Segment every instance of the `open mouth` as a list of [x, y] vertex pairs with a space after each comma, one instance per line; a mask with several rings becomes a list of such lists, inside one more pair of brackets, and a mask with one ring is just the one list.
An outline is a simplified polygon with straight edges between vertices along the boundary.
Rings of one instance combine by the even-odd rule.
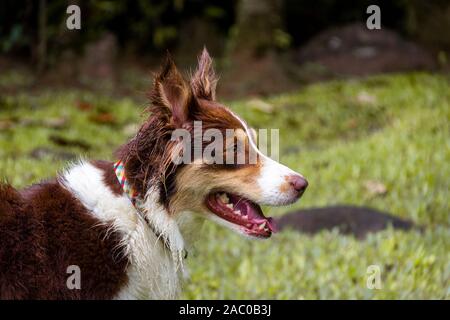
[[246, 198], [233, 194], [222, 192], [217, 192], [209, 195], [206, 200], [206, 205], [214, 214], [227, 221], [240, 227], [247, 235], [264, 238], [270, 237], [273, 232], [276, 232], [276, 227], [272, 218], [266, 218], [263, 213], [259, 205]]

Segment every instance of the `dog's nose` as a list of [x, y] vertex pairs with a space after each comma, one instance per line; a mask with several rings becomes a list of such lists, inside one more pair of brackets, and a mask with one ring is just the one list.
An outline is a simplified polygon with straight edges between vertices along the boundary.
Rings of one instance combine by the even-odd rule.
[[308, 184], [307, 180], [302, 177], [299, 175], [289, 175], [287, 179], [290, 185], [300, 194], [302, 194], [305, 190], [307, 188]]

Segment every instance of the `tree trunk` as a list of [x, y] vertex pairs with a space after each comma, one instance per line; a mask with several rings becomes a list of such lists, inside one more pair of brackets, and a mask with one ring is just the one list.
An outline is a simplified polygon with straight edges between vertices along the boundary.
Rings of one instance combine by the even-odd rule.
[[263, 95], [283, 91], [291, 87], [291, 82], [281, 61], [279, 49], [286, 48], [289, 43], [289, 36], [283, 32], [282, 5], [282, 0], [241, 0], [237, 7], [237, 19], [235, 24], [232, 28], [230, 39], [227, 46], [226, 61], [223, 80], [219, 85], [220, 94], [235, 97], [247, 95]]
[[239, 53], [240, 54], [249, 54], [255, 56], [262, 56], [269, 52], [277, 48], [277, 33], [281, 33], [282, 27], [281, 10], [282, 8], [280, 0], [241, 0], [238, 4], [237, 20], [232, 33], [230, 41], [230, 48], [231, 54]]
[[46, 29], [47, 13], [47, 8], [46, 0], [39, 0], [38, 21], [38, 34], [37, 57], [37, 69], [38, 73], [42, 73], [46, 67], [47, 45], [47, 33]]

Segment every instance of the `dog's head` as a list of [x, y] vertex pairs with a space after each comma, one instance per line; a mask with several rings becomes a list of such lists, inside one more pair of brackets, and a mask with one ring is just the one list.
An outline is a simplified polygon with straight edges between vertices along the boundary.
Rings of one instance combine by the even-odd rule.
[[257, 237], [269, 237], [275, 229], [272, 220], [263, 215], [260, 205], [277, 206], [291, 204], [300, 198], [307, 186], [307, 181], [299, 174], [266, 156], [258, 150], [254, 131], [240, 118], [224, 105], [216, 101], [215, 96], [216, 79], [209, 54], [205, 48], [199, 58], [198, 68], [188, 81], [183, 78], [169, 57], [161, 71], [155, 78], [153, 88], [150, 94], [150, 115], [134, 138], [120, 150], [119, 154], [125, 165], [126, 174], [130, 182], [140, 194], [145, 194], [158, 185], [159, 200], [165, 207], [169, 215], [177, 215], [187, 211], [198, 213], [245, 235]]

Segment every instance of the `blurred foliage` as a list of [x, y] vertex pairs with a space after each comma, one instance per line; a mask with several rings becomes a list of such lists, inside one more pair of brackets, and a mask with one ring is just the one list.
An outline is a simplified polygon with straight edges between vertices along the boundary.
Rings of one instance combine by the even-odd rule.
[[404, 5], [406, 12], [406, 16], [405, 25], [407, 33], [414, 36], [422, 42], [437, 49], [443, 49], [450, 50], [450, 34], [447, 32], [443, 33], [442, 30], [450, 30], [450, 5], [449, 1], [445, 0], [422, 1], [420, 0], [404, 0], [400, 2]]
[[[281, 233], [266, 241], [250, 241], [210, 222], [205, 225], [201, 238], [190, 252], [187, 262], [192, 277], [186, 283], [183, 297], [199, 299], [311, 299], [315, 298], [328, 299], [411, 299], [450, 298], [450, 222], [448, 197], [450, 169], [450, 139], [449, 132], [450, 106], [449, 77], [420, 73], [411, 73], [323, 83], [308, 86], [297, 92], [275, 96], [256, 102], [255, 98], [227, 103], [255, 128], [280, 128], [281, 162], [302, 173], [308, 178], [310, 185], [303, 198], [291, 207], [263, 208], [267, 215], [278, 215], [293, 209], [334, 204], [350, 204], [370, 206], [413, 221], [425, 230], [404, 232], [389, 229], [361, 241], [335, 232], [322, 232], [311, 237], [293, 232]], [[127, 98], [118, 99], [75, 90], [49, 91], [0, 96], [0, 175], [19, 187], [53, 176], [67, 164], [67, 158], [76, 159], [80, 156], [113, 160], [112, 151], [134, 133], [142, 115], [142, 104]], [[367, 267], [374, 264], [381, 267], [383, 289], [370, 291], [366, 286]], [[83, 141], [92, 147], [87, 151], [76, 145], [64, 147], [54, 145], [48, 137], [56, 134], [71, 141]], [[367, 180], [381, 181], [387, 188], [386, 195], [370, 195], [364, 185]], [[4, 77], [1, 81], [18, 80], [18, 76]]]
[[[225, 33], [233, 21], [233, 1], [219, 0], [176, 0], [154, 1], [140, 0], [130, 1], [90, 0], [78, 3], [81, 9], [82, 28], [74, 38], [73, 33], [64, 26], [67, 16], [65, 8], [74, 1], [60, 1], [47, 1], [47, 25], [46, 29], [50, 52], [59, 52], [67, 47], [76, 50], [82, 49], [84, 44], [97, 39], [106, 32], [110, 32], [115, 35], [123, 47], [144, 51], [153, 50], [159, 50], [172, 46], [177, 41], [178, 31], [184, 21], [197, 17], [209, 20]], [[4, 52], [8, 52], [14, 49], [19, 52], [33, 52], [33, 47], [37, 40], [37, 18], [39, 1], [30, 0], [5, 0], [0, 3], [0, 48]]]
[[[193, 19], [200, 19], [207, 22], [220, 32], [220, 36], [213, 33], [209, 36], [220, 37], [222, 42], [227, 42], [230, 35], [239, 34], [241, 27], [248, 24], [255, 33], [243, 36], [239, 46], [243, 48], [249, 43], [258, 42], [258, 46], [267, 46], [263, 39], [270, 40], [269, 46], [285, 49], [291, 45], [297, 46], [304, 43], [318, 32], [329, 27], [356, 21], [365, 21], [367, 17], [366, 10], [367, 6], [375, 2], [370, 0], [359, 0], [348, 2], [332, 0], [316, 0], [313, 6], [307, 2], [291, 0], [266, 0], [262, 1], [244, 0], [157, 0], [153, 1], [139, 0], [118, 1], [104, 0], [88, 0], [80, 2], [82, 17], [82, 30], [76, 33], [65, 29], [66, 7], [74, 1], [59, 0], [47, 2], [47, 14], [46, 37], [48, 41], [48, 55], [52, 58], [68, 48], [77, 51], [81, 51], [86, 43], [96, 40], [106, 32], [110, 32], [116, 36], [122, 49], [140, 52], [149, 52], [176, 47], [180, 42], [180, 35], [187, 36], [181, 32], [187, 22]], [[450, 6], [447, 0], [418, 1], [396, 0], [394, 1], [375, 1], [381, 8], [383, 25], [416, 38], [434, 47], [448, 49], [450, 45], [450, 35], [440, 30], [446, 30], [450, 24]], [[0, 53], [11, 53], [28, 57], [36, 55], [38, 10], [39, 1], [27, 0], [2, 0], [0, 4]], [[245, 11], [240, 3], [248, 3], [263, 7], [273, 3], [283, 9], [278, 12], [274, 10], [266, 10], [267, 19], [241, 19], [240, 23], [234, 24]]]
[[228, 50], [238, 54], [248, 53], [252, 56], [261, 56], [274, 49], [280, 49], [289, 47], [290, 43], [290, 38], [288, 34], [283, 31], [284, 25], [281, 13], [282, 1], [278, 0], [266, 0], [262, 1], [256, 0], [242, 0], [238, 2], [237, 13], [237, 17], [236, 22], [231, 33], [231, 37]]

